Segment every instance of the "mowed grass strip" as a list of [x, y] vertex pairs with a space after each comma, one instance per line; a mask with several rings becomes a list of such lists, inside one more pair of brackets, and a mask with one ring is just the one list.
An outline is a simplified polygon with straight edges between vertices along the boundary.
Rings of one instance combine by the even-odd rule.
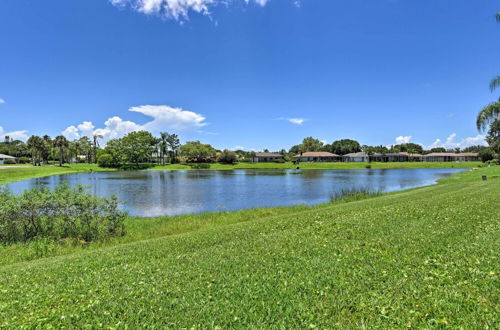
[[[106, 326], [153, 327], [309, 327], [332, 328], [372, 327], [387, 328], [451, 326], [469, 328], [484, 327], [497, 328], [499, 311], [499, 279], [500, 171], [498, 167], [475, 171], [444, 180], [441, 184], [354, 202], [318, 206], [282, 215], [255, 217], [248, 221], [201, 228], [173, 235], [104, 247], [63, 256], [0, 266], [0, 327], [13, 326], [102, 327]], [[488, 175], [489, 181], [481, 181], [481, 175]]]
[[78, 173], [93, 171], [108, 171], [112, 169], [101, 168], [94, 164], [72, 164], [70, 165], [65, 165], [62, 167], [55, 165], [31, 166], [33, 165], [9, 166], [1, 166], [0, 171], [0, 184], [6, 184], [11, 182], [24, 180], [34, 178], [55, 175]]

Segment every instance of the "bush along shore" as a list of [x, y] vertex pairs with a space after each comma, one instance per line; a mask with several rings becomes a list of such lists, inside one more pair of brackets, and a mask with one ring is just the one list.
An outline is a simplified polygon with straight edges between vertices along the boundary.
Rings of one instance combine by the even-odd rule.
[[66, 240], [75, 240], [86, 243], [114, 236], [123, 236], [125, 232], [124, 221], [127, 213], [118, 210], [118, 202], [116, 198], [107, 199], [94, 196], [82, 186], [71, 189], [67, 183], [57, 186], [53, 191], [46, 188], [35, 188], [25, 191], [19, 195], [14, 195], [6, 189], [0, 190], [0, 243], [7, 244], [22, 242], [27, 242], [39, 239]]
[[128, 218], [124, 221], [127, 235], [103, 238], [86, 244], [51, 243], [41, 240], [0, 246], [0, 327], [159, 327], [188, 328], [196, 327], [359, 328], [427, 328], [431, 327], [496, 328], [498, 324], [500, 205], [500, 166], [466, 172], [443, 179], [437, 185], [380, 195], [369, 192], [347, 192], [332, 202], [311, 207], [305, 206], [212, 213], [150, 219]]

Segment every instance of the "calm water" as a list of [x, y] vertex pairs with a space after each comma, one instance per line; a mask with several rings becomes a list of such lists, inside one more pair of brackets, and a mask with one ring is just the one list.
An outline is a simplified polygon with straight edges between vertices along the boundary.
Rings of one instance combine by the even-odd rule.
[[18, 193], [35, 186], [44, 185], [51, 187], [62, 182], [68, 182], [72, 185], [83, 184], [98, 196], [108, 197], [114, 194], [121, 201], [127, 203], [122, 207], [135, 216], [154, 216], [186, 214], [220, 210], [234, 210], [257, 207], [284, 206], [302, 204], [316, 204], [328, 201], [331, 193], [344, 188], [361, 187], [384, 191], [392, 191], [433, 184], [438, 179], [463, 170], [455, 169], [408, 169], [364, 170], [244, 170], [224, 171], [155, 171], [107, 172], [54, 176], [17, 182], [8, 185], [13, 192]]

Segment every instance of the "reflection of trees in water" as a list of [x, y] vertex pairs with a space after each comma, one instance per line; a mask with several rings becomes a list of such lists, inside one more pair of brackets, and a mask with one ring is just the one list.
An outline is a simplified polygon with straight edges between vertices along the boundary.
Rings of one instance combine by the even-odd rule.
[[321, 178], [325, 176], [327, 172], [323, 170], [304, 170], [302, 171], [301, 172], [301, 176], [306, 179], [316, 179]]

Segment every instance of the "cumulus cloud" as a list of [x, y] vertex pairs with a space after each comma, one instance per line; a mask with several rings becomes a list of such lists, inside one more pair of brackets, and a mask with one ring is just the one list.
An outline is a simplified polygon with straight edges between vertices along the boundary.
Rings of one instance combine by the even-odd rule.
[[26, 130], [21, 130], [9, 132], [5, 132], [5, 130], [0, 125], [0, 140], [4, 140], [6, 136], [9, 136], [11, 139], [16, 140], [22, 140], [24, 141], [28, 139], [28, 134], [27, 136], [28, 131]]
[[451, 133], [444, 141], [438, 138], [432, 144], [428, 146], [428, 150], [429, 149], [440, 147], [447, 149], [461, 148], [461, 149], [472, 146], [477, 145], [482, 145], [486, 146], [488, 145], [485, 139], [485, 136], [480, 134], [474, 137], [469, 137], [456, 141], [457, 133]]
[[[193, 12], [206, 15], [210, 15], [210, 8], [220, 4], [227, 5], [229, 1], [227, 0], [109, 0], [112, 5], [119, 7], [130, 7], [139, 12], [151, 15], [159, 15], [178, 20], [187, 20], [190, 12]], [[269, 0], [244, 0], [247, 4], [252, 2], [264, 7]]]
[[405, 144], [410, 143], [410, 142], [412, 138], [412, 136], [399, 136], [395, 138], [396, 144]]
[[6, 101], [2, 98], [0, 98], [0, 104], [4, 104], [5, 102]]
[[104, 122], [104, 127], [96, 128], [93, 123], [89, 121], [85, 121], [78, 125], [72, 125], [67, 128], [61, 133], [69, 139], [77, 139], [84, 136], [90, 137], [94, 135], [101, 135], [105, 141], [112, 139], [121, 137], [131, 132], [145, 130], [155, 133], [166, 130], [181, 131], [198, 131], [207, 124], [203, 115], [190, 111], [163, 105], [143, 105], [141, 106], [131, 107], [128, 111], [140, 113], [153, 119], [143, 124], [139, 124], [131, 121], [125, 120], [117, 116], [113, 116]]
[[129, 109], [131, 111], [141, 113], [154, 119], [144, 125], [144, 129], [153, 131], [162, 129], [181, 130], [199, 129], [207, 125], [205, 121], [205, 117], [194, 112], [164, 105], [154, 106], [156, 105], [142, 105], [144, 106], [133, 107]]
[[79, 131], [78, 128], [72, 125], [68, 127], [63, 131], [60, 133], [68, 139], [70, 140], [74, 140], [80, 138], [81, 136]]

